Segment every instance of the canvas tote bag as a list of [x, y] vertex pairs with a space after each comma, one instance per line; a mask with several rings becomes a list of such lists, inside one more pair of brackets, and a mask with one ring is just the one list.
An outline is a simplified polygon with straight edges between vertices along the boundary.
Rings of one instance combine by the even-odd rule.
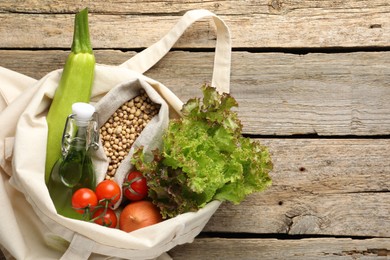
[[[0, 130], [0, 170], [1, 174], [0, 189], [0, 247], [8, 259], [109, 259], [170, 259], [166, 252], [177, 245], [191, 242], [201, 231], [207, 222], [220, 205], [220, 201], [213, 201], [197, 212], [186, 213], [151, 226], [128, 233], [86, 222], [67, 218], [57, 214], [45, 184], [44, 174], [47, 132], [46, 114], [63, 70], [53, 71], [41, 79], [36, 80], [16, 72], [0, 67], [0, 121], [2, 126]], [[198, 20], [211, 16], [216, 26], [217, 36], [212, 83], [220, 92], [229, 92], [230, 79], [231, 41], [228, 27], [218, 16], [206, 10], [192, 10], [183, 15], [176, 24], [162, 39], [119, 66], [96, 65], [91, 102], [95, 105], [113, 89], [134, 82], [138, 82], [156, 93], [166, 104], [171, 117], [179, 115], [183, 102], [161, 83], [142, 74], [162, 59], [188, 27]]]

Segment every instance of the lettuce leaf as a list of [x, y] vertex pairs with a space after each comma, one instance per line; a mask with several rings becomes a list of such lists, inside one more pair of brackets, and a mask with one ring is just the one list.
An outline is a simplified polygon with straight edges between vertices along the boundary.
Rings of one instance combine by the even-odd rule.
[[213, 88], [209, 86], [202, 86], [203, 99], [196, 98], [188, 100], [183, 106], [181, 119], [172, 119], [163, 137], [163, 147], [161, 151], [157, 150], [151, 155], [145, 154], [142, 147], [135, 152], [132, 161], [136, 168], [143, 172], [148, 181], [149, 191], [149, 196], [159, 208], [164, 218], [173, 217], [184, 212], [195, 211], [204, 206], [212, 200], [228, 201], [238, 204], [248, 195], [254, 192], [262, 191], [272, 184], [268, 173], [272, 170], [273, 165], [267, 148], [258, 142], [242, 136], [242, 125], [236, 112], [231, 109], [238, 106], [236, 100], [230, 95], [226, 93], [220, 94]]

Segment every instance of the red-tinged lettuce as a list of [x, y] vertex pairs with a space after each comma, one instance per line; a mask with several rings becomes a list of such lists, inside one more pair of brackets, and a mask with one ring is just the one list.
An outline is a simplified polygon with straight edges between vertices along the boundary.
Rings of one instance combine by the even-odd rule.
[[182, 117], [178, 119], [172, 119], [163, 137], [163, 147], [161, 151], [155, 151], [152, 156], [145, 155], [142, 147], [135, 152], [132, 161], [137, 169], [143, 172], [148, 181], [149, 191], [149, 196], [160, 209], [164, 218], [172, 217], [185, 212], [198, 210], [212, 200], [230, 201], [236, 204], [240, 203], [248, 194], [261, 191], [271, 185], [271, 180], [268, 174], [272, 168], [272, 163], [267, 149], [258, 142], [242, 136], [242, 126], [235, 111], [231, 110], [238, 105], [235, 99], [227, 93], [219, 94], [214, 88], [207, 86], [202, 86], [203, 96], [202, 100], [195, 98], [188, 101], [182, 108]]

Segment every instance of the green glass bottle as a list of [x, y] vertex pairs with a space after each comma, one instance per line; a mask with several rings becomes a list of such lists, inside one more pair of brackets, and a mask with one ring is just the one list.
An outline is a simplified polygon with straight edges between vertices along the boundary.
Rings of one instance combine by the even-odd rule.
[[48, 184], [48, 188], [50, 195], [58, 213], [66, 217], [77, 219], [83, 219], [82, 214], [78, 213], [72, 208], [71, 199], [74, 192], [79, 188], [86, 187], [94, 190], [96, 185], [96, 179], [90, 153], [98, 148], [98, 140], [99, 136], [95, 108], [89, 104], [80, 102], [72, 104], [72, 113], [67, 119], [62, 140], [62, 156], [55, 164], [52, 170]]

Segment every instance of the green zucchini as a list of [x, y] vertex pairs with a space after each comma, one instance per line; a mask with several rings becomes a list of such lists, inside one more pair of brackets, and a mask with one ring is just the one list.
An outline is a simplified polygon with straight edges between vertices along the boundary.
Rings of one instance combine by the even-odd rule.
[[91, 94], [94, 77], [95, 61], [95, 57], [92, 49], [89, 32], [88, 15], [88, 11], [86, 8], [76, 14], [75, 18], [73, 40], [71, 48], [71, 52], [68, 56], [61, 76], [60, 81], [55, 93], [47, 115], [48, 132], [45, 169], [45, 180], [47, 185], [51, 171], [55, 163], [61, 156], [61, 150], [62, 136], [67, 116], [72, 113], [71, 107], [74, 102], [89, 102]]

